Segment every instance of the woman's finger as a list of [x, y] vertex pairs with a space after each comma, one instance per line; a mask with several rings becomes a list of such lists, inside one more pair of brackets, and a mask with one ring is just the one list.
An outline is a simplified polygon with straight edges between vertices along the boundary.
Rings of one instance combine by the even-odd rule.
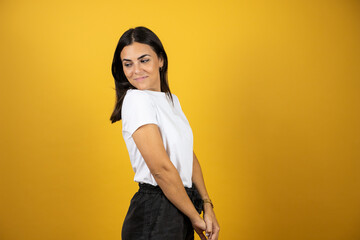
[[211, 239], [212, 233], [212, 225], [213, 225], [211, 220], [207, 220], [206, 223], [206, 237], [207, 235], [208, 239]]
[[217, 223], [216, 221], [213, 225], [213, 234], [211, 240], [218, 240], [219, 232], [220, 228], [218, 224]]
[[211, 240], [218, 240], [218, 232], [214, 232], [212, 236]]
[[206, 240], [206, 238], [202, 231], [201, 230], [199, 231], [200, 230], [195, 230], [196, 232], [199, 236], [201, 240]]

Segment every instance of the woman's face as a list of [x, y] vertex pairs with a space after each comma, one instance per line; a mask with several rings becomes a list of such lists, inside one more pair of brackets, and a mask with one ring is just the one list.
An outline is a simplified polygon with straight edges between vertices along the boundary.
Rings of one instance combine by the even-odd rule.
[[136, 88], [140, 90], [144, 90], [161, 91], [160, 79], [160, 75], [159, 68], [163, 66], [163, 60], [157, 57], [157, 55], [152, 49], [149, 45], [136, 42], [134, 42], [130, 45], [124, 47], [120, 54], [122, 64], [124, 73], [129, 82]]

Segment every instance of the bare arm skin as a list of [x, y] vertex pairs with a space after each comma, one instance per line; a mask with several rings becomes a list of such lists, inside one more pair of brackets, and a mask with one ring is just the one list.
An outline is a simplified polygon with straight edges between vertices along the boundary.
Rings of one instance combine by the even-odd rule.
[[196, 232], [202, 240], [206, 239], [203, 233], [206, 227], [205, 221], [201, 218], [187, 194], [179, 174], [177, 170], [171, 161], [165, 149], [158, 126], [154, 124], [147, 124], [140, 127], [134, 132], [132, 136], [136, 145], [144, 159], [151, 173], [154, 177], [157, 183], [164, 193], [167, 198], [182, 212], [189, 217]]
[[[210, 234], [208, 239], [215, 240], [219, 239], [218, 238], [220, 228], [218, 223], [214, 212], [212, 206], [208, 203], [204, 203], [204, 218], [206, 225], [206, 234]], [[193, 182], [202, 198], [203, 199], [209, 199], [209, 196], [205, 186], [204, 180], [200, 164], [194, 152], [193, 153], [193, 169], [192, 182]]]

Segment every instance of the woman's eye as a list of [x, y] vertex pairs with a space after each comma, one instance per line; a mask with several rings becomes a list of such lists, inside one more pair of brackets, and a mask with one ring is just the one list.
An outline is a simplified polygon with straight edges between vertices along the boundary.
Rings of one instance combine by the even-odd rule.
[[[148, 62], [150, 59], [142, 59], [141, 62], [144, 63]], [[130, 67], [131, 65], [132, 64], [127, 64], [127, 63], [123, 65], [126, 67]]]

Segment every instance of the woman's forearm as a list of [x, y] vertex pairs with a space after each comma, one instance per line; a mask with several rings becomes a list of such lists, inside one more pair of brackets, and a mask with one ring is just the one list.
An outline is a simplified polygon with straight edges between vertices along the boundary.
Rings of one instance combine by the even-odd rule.
[[194, 152], [193, 153], [193, 170], [192, 181], [202, 198], [203, 199], [209, 199], [209, 196], [205, 186], [204, 180], [200, 164]]
[[191, 221], [198, 220], [202, 220], [199, 214], [196, 210], [194, 206], [186, 192], [179, 174], [177, 170], [174, 166], [169, 164], [168, 166], [162, 168], [157, 173], [152, 173], [157, 183], [164, 193], [167, 198], [182, 212], [187, 216], [188, 216]]
[[[204, 218], [206, 225], [206, 232], [209, 236], [209, 239], [212, 239], [217, 240], [220, 228], [218, 223], [214, 212], [212, 203], [210, 204], [205, 204], [205, 201], [203, 207], [204, 214]], [[193, 153], [193, 175], [192, 179], [193, 183], [197, 189], [203, 200], [204, 199], [209, 199], [209, 196], [206, 189], [202, 172], [199, 161], [198, 160], [194, 152]]]

